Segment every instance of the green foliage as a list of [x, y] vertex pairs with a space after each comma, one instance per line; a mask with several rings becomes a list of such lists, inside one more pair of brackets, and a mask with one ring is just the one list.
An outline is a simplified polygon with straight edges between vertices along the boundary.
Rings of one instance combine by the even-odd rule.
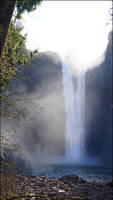
[[21, 14], [25, 11], [26, 11], [30, 12], [35, 10], [38, 5], [40, 5], [40, 4], [42, 0], [22, 0], [24, 1], [20, 0], [22, 1], [17, 1], [17, 6], [16, 4], [17, 10], [17, 18], [21, 19], [19, 18], [21, 18]]
[[[1, 73], [0, 74], [0, 95], [1, 105], [0, 109], [1, 117], [2, 118], [11, 123], [15, 136], [17, 135], [16, 130], [14, 126], [16, 119], [19, 123], [20, 126], [22, 120], [25, 115], [25, 109], [23, 112], [22, 108], [18, 107], [15, 102], [15, 101], [11, 96], [12, 94], [8, 92], [8, 88], [11, 82], [12, 78], [16, 77], [17, 78], [16, 74], [19, 69], [20, 71], [20, 65], [28, 66], [29, 65], [31, 60], [38, 51], [36, 50], [33, 52], [28, 52], [25, 46], [26, 36], [27, 35], [21, 36], [21, 32], [23, 28], [20, 23], [15, 20], [14, 22], [12, 21], [9, 29], [8, 32], [7, 38], [0, 62]], [[13, 160], [7, 160], [5, 156], [5, 153], [15, 152], [16, 151], [18, 147], [17, 143], [14, 143], [11, 136], [10, 135], [11, 141], [7, 139], [7, 133], [4, 133], [4, 130], [2, 130], [0, 138], [1, 144], [1, 157], [0, 155], [2, 169], [8, 169], [6, 170], [1, 170], [0, 176], [1, 182], [1, 200], [5, 200], [12, 197], [12, 195], [16, 193], [17, 186], [16, 179], [15, 166], [17, 167], [14, 162]], [[17, 1], [17, 13], [18, 19], [25, 10], [29, 12], [34, 10], [41, 0], [38, 1], [34, 0], [25, 0], [21, 1]], [[3, 26], [5, 24], [0, 25], [0, 35], [2, 35]], [[15, 138], [13, 138], [14, 140], [15, 142]]]
[[[10, 28], [8, 32], [8, 35], [4, 50], [0, 63], [1, 67], [1, 89], [2, 91], [7, 89], [10, 83], [12, 78], [19, 69], [20, 68], [16, 66], [23, 65], [29, 65], [30, 61], [30, 59], [34, 56], [34, 52], [28, 52], [26, 49], [25, 44], [26, 39], [26, 35], [24, 36], [21, 35], [21, 31], [23, 27], [22, 27], [20, 23], [16, 23], [15, 25], [12, 21]], [[37, 51], [35, 52], [36, 54], [37, 52]]]
[[[1, 91], [3, 91], [7, 89], [10, 84], [12, 77], [14, 77], [15, 74], [18, 68], [16, 67], [19, 65], [28, 65], [31, 58], [33, 58], [34, 54], [38, 52], [37, 51], [33, 52], [27, 52], [25, 46], [26, 35], [24, 36], [21, 35], [22, 25], [21, 27], [20, 23], [16, 23], [12, 22], [10, 27], [8, 31], [8, 34], [7, 39], [5, 43], [4, 52], [2, 53], [2, 57], [0, 61], [1, 71], [0, 79]], [[36, 9], [37, 5], [40, 5], [40, 2], [43, 0], [23, 0], [19, 1], [17, 0], [17, 5], [16, 3], [17, 11], [17, 18], [20, 18], [22, 13], [25, 11], [29, 11], [28, 12], [32, 11]], [[0, 27], [0, 34], [1, 32], [1, 31], [3, 27]]]

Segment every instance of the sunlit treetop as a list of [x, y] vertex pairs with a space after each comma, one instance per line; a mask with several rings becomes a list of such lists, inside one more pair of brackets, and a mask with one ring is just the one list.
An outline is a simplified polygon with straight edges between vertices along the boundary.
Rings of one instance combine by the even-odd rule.
[[40, 4], [42, 0], [20, 0], [22, 1], [17, 1], [16, 5], [17, 9], [17, 16], [15, 17], [20, 18], [21, 18], [21, 14], [25, 11], [30, 12], [36, 9], [37, 6], [40, 5]]

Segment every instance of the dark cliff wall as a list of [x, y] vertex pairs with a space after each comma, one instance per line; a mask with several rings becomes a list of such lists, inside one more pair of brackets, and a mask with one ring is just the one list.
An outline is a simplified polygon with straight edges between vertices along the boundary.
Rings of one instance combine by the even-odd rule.
[[[20, 141], [20, 149], [21, 153], [30, 159], [37, 155], [41, 153], [45, 155], [56, 155], [64, 153], [65, 124], [64, 101], [62, 83], [62, 79], [61, 62], [59, 57], [56, 53], [48, 52], [44, 52], [46, 53], [41, 53], [37, 56], [33, 60], [30, 67], [22, 67], [22, 71], [18, 73], [18, 76], [24, 77], [24, 79], [17, 80], [13, 80], [12, 85], [12, 90], [19, 90], [22, 94], [13, 96], [16, 98], [20, 98], [19, 106], [25, 108], [27, 115], [23, 123], [21, 126], [16, 128], [19, 133]], [[26, 99], [31, 100], [27, 103], [20, 99]]]
[[105, 59], [101, 65], [94, 68], [86, 73], [86, 84], [85, 105], [85, 124], [86, 134], [85, 141], [86, 149], [86, 153], [93, 158], [97, 158], [101, 160], [103, 163], [107, 163], [111, 162], [112, 156], [112, 40], [112, 36], [110, 32], [109, 38], [109, 42], [106, 51], [105, 55]]

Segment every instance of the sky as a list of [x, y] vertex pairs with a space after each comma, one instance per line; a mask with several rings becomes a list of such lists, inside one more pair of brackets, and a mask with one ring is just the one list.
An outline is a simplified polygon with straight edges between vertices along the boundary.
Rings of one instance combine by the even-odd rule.
[[37, 49], [40, 51], [48, 51], [58, 52], [62, 56], [68, 57], [77, 66], [81, 66], [84, 70], [97, 64], [98, 65], [104, 58], [104, 53], [108, 43], [108, 35], [112, 27], [110, 20], [109, 12], [112, 2], [113, 1], [43, 1], [39, 7], [34, 11], [30, 13], [25, 12], [23, 15], [23, 22], [24, 27], [23, 34], [27, 32], [27, 40], [26, 44], [27, 48], [32, 50]]

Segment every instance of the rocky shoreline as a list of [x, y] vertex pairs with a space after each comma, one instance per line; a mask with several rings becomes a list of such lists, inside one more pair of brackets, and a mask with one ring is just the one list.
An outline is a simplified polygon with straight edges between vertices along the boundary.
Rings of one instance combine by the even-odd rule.
[[17, 183], [18, 187], [17, 192], [18, 190], [17, 195], [12, 198], [12, 200], [17, 200], [15, 199], [24, 200], [73, 200], [112, 200], [113, 198], [113, 178], [109, 181], [102, 184], [100, 183], [92, 182], [88, 182], [84, 180], [76, 175], [67, 175], [60, 178], [49, 177], [49, 178], [43, 175], [39, 175], [37, 176], [18, 176], [17, 179]]

